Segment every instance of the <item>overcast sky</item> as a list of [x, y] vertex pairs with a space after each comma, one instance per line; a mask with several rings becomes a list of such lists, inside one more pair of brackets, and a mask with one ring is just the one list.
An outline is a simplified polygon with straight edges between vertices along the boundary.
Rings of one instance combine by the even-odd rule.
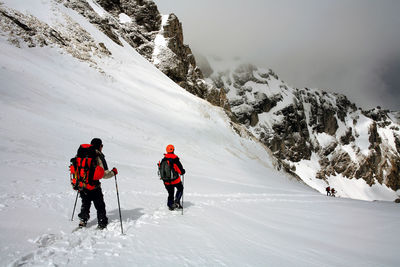
[[351, 101], [364, 108], [370, 108], [378, 106], [394, 110], [400, 110], [400, 0], [237, 0], [155, 0], [161, 13], [166, 14], [173, 13], [177, 15], [183, 26], [185, 42], [196, 52], [208, 55], [237, 56], [261, 67], [272, 68], [282, 80], [297, 88], [306, 87], [322, 89], [346, 94]]

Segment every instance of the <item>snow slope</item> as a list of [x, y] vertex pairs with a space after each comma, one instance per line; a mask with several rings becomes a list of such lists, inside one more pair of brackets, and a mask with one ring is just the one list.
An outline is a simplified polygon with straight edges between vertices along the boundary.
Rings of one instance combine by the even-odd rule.
[[[23, 1], [19, 0], [2, 1], [6, 5], [34, 15], [49, 24], [66, 14], [88, 31], [97, 42], [103, 42], [112, 53], [111, 57], [96, 58], [97, 65], [104, 73], [73, 57], [56, 47], [18, 48], [7, 42], [7, 33], [0, 33], [0, 166], [1, 172], [0, 197], [0, 266], [277, 266], [398, 266], [399, 258], [396, 247], [400, 226], [399, 206], [389, 202], [368, 202], [326, 197], [274, 170], [267, 154], [260, 145], [249, 139], [239, 137], [231, 128], [223, 111], [192, 95], [179, 87], [126, 44], [122, 47], [115, 44], [76, 13], [52, 1], [40, 0]], [[70, 221], [76, 194], [69, 184], [68, 164], [79, 144], [89, 142], [94, 137], [102, 137], [107, 163], [119, 169], [118, 182], [125, 235], [121, 235], [114, 180], [104, 180], [102, 185], [110, 223], [106, 231], [95, 230], [97, 222], [94, 207], [88, 229], [72, 232], [77, 224], [77, 217]], [[156, 162], [162, 158], [165, 146], [170, 143], [174, 144], [187, 173], [185, 177], [184, 215], [166, 209], [166, 192], [156, 174]]]

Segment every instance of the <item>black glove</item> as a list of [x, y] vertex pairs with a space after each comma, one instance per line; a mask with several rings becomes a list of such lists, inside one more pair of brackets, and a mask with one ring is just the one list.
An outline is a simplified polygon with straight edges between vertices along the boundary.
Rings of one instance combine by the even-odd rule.
[[118, 172], [116, 168], [114, 166], [112, 170], [116, 176], [117, 173], [118, 175]]

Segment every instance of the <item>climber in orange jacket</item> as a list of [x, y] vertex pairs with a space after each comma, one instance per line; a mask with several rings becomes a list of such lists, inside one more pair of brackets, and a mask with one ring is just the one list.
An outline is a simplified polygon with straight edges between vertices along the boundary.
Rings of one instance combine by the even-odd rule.
[[[164, 183], [164, 185], [168, 193], [167, 205], [170, 210], [178, 209], [182, 209], [182, 206], [180, 202], [181, 198], [183, 194], [183, 186], [180, 175], [185, 175], [185, 170], [182, 165], [180, 161], [178, 156], [174, 154], [174, 150], [175, 150], [174, 146], [170, 144], [166, 148], [166, 154], [164, 154], [164, 158], [158, 164], [160, 176]], [[175, 187], [177, 191], [174, 198]]]

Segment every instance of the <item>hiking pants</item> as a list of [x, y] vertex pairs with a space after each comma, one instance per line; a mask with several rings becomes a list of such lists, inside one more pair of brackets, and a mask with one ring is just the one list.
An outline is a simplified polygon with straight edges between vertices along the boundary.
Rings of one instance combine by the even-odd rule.
[[[182, 182], [180, 182], [176, 184], [168, 185], [164, 184], [165, 187], [168, 192], [168, 198], [167, 203], [168, 207], [172, 207], [175, 202], [179, 203], [181, 198], [183, 194], [183, 186]], [[174, 189], [176, 186], [177, 190], [174, 200]]]
[[85, 189], [80, 192], [80, 196], [82, 201], [81, 211], [78, 215], [79, 218], [84, 221], [88, 221], [90, 217], [90, 211], [91, 203], [93, 200], [93, 203], [97, 211], [97, 214], [98, 224], [102, 226], [106, 226], [108, 223], [108, 218], [106, 217], [106, 213], [105, 204], [101, 187], [99, 187], [92, 190], [87, 190]]

